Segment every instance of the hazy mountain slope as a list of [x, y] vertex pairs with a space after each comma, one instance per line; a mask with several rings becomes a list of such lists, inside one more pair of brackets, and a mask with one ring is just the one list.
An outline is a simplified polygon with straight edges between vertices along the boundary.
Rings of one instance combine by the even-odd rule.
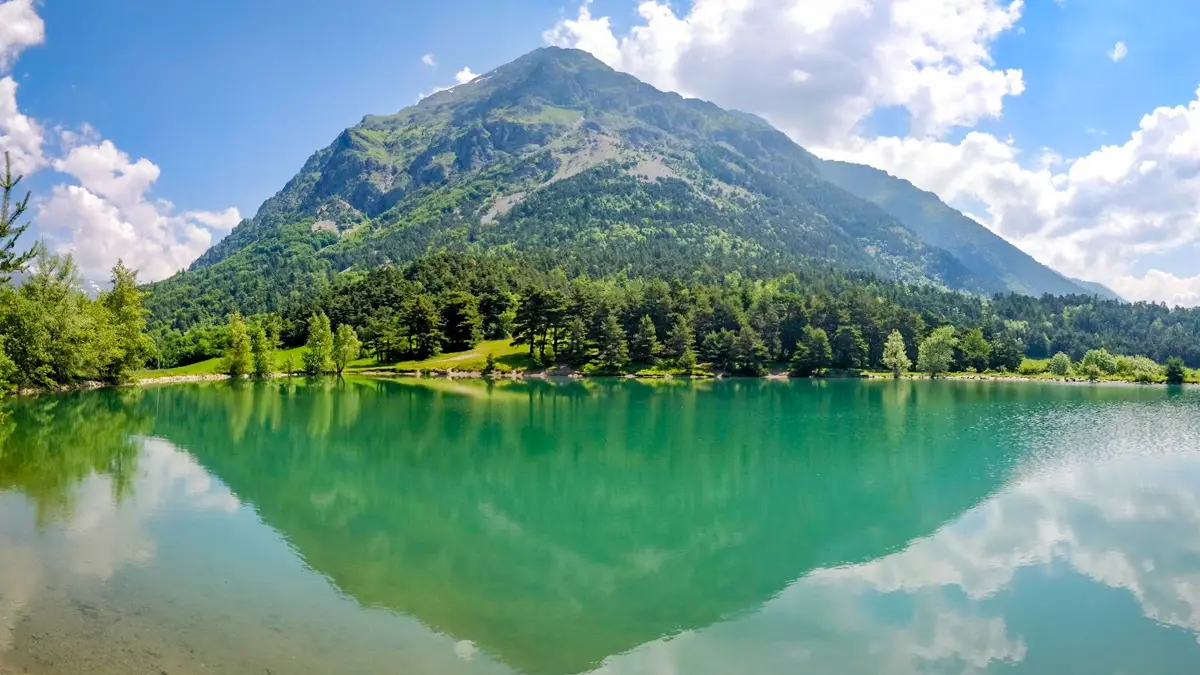
[[949, 251], [976, 276], [1001, 281], [1007, 290], [1037, 296], [1046, 293], [1058, 295], [1099, 293], [1096, 289], [1086, 288], [1042, 264], [977, 222], [942, 202], [935, 194], [918, 189], [907, 181], [870, 166], [820, 159], [819, 164], [822, 177], [861, 198], [874, 203], [902, 222], [926, 243]]
[[1068, 277], [1072, 282], [1080, 286], [1090, 294], [1094, 294], [1104, 299], [1123, 301], [1125, 300], [1114, 291], [1103, 284], [1071, 277]]
[[974, 272], [948, 252], [925, 242], [890, 214], [821, 178], [818, 159], [757, 118], [659, 90], [608, 67], [583, 51], [540, 48], [469, 83], [431, 96], [393, 116], [368, 116], [312, 156], [289, 184], [184, 273], [156, 285], [150, 303], [156, 315], [182, 325], [213, 318], [232, 308], [259, 312], [320, 289], [337, 271], [411, 259], [434, 250], [501, 249], [549, 254], [559, 264], [593, 272], [692, 273], [698, 266], [748, 271], [788, 268], [814, 263], [979, 292], [1004, 291], [1004, 281]]

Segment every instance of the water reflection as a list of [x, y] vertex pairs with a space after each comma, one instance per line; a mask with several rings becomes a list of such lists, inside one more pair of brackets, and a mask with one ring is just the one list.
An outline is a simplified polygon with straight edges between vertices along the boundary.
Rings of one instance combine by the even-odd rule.
[[[38, 630], [72, 636], [72, 659], [41, 672], [128, 672], [172, 662], [169, 672], [190, 672], [202, 658], [208, 672], [377, 672], [381, 662], [420, 672], [784, 673], [1077, 672], [1175, 672], [1200, 662], [1200, 525], [1197, 396], [1134, 388], [998, 385], [989, 383], [553, 382], [506, 383], [350, 380], [163, 387], [140, 394], [109, 392], [33, 402], [0, 448], [0, 618], [0, 666], [39, 663]], [[156, 653], [105, 671], [101, 657], [119, 646]], [[89, 626], [106, 621], [109, 633], [87, 638]]]

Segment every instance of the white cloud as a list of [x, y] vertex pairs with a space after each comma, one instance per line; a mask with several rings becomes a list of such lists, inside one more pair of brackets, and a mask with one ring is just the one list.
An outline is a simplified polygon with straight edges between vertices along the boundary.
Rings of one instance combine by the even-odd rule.
[[[77, 130], [56, 128], [59, 147], [46, 157], [43, 126], [19, 110], [16, 97], [17, 85], [13, 77], [0, 77], [0, 152], [9, 151], [16, 174], [30, 174], [48, 165], [78, 180], [78, 185], [59, 184], [38, 202], [35, 229], [53, 249], [74, 254], [84, 276], [103, 277], [119, 258], [140, 271], [142, 280], [159, 280], [188, 265], [239, 220], [241, 215], [233, 208], [220, 212], [194, 211], [178, 214], [170, 202], [150, 197], [149, 192], [161, 172], [158, 166], [144, 158], [134, 161], [86, 124]], [[0, 75], [9, 69], [24, 49], [45, 42], [44, 22], [36, 13], [33, 0], [10, 0], [0, 3]]]
[[33, 0], [10, 0], [0, 3], [0, 72], [7, 71], [22, 51], [29, 47], [42, 44], [45, 39], [44, 23], [35, 10]]
[[1047, 264], [1069, 275], [1105, 282], [1125, 298], [1200, 304], [1198, 280], [1157, 272], [1138, 278], [1130, 273], [1139, 258], [1200, 242], [1200, 91], [1195, 99], [1186, 105], [1159, 108], [1142, 118], [1138, 128], [1122, 145], [1107, 145], [1080, 158], [1049, 167], [1025, 160], [1015, 143], [975, 131], [958, 143], [912, 138], [858, 139], [853, 146], [826, 150], [824, 154], [865, 162], [906, 178], [948, 200], [965, 198], [981, 200], [989, 209], [982, 222]]
[[456, 73], [455, 77], [457, 84], [466, 84], [478, 77], [479, 75], [471, 71], [470, 67], [465, 67]]
[[[0, 77], [0, 153], [9, 152], [14, 172], [20, 174], [32, 172], [44, 165], [42, 150], [43, 131], [36, 121], [20, 113], [16, 97], [17, 83], [11, 76]], [[29, 47], [43, 44], [45, 37], [44, 24], [34, 9], [32, 0], [11, 0], [0, 3], [0, 74], [6, 73], [22, 51]]]
[[225, 231], [233, 229], [242, 219], [241, 215], [238, 209], [234, 207], [230, 207], [224, 211], [219, 212], [199, 211], [190, 211], [184, 214], [185, 217], [196, 221], [203, 224], [216, 231]]
[[[619, 35], [608, 18], [594, 15], [586, 1], [574, 18], [560, 21], [543, 35], [548, 43], [585, 49], [610, 65], [664, 88], [762, 115], [819, 155], [876, 165], [948, 200], [972, 204], [973, 216], [1038, 259], [1067, 274], [1106, 283], [1128, 298], [1200, 304], [1200, 282], [1166, 272], [1133, 275], [1137, 260], [1200, 241], [1200, 99], [1151, 111], [1121, 144], [1105, 145], [1079, 158], [1062, 158], [1047, 148], [1026, 154], [1016, 140], [971, 130], [957, 143], [944, 140], [947, 131], [1001, 116], [1005, 97], [1024, 92], [1022, 71], [994, 66], [991, 56], [992, 41], [1016, 26], [1025, 5], [1019, 0], [695, 0], [686, 12], [652, 0], [639, 5], [640, 22]], [[912, 117], [907, 137], [869, 137], [862, 124], [874, 110], [899, 106]], [[1109, 56], [1122, 59], [1129, 50], [1119, 41]], [[1088, 133], [1102, 138], [1106, 132], [1092, 129]]]
[[424, 65], [432, 67], [436, 65], [436, 61], [434, 55], [431, 53], [426, 53], [421, 57], [421, 61]]
[[39, 231], [53, 250], [73, 254], [84, 276], [102, 277], [118, 259], [138, 270], [142, 279], [149, 281], [162, 279], [185, 267], [215, 242], [214, 232], [223, 233], [240, 220], [240, 214], [232, 208], [220, 213], [195, 211], [179, 214], [169, 202], [151, 199], [148, 194], [160, 173], [159, 167], [145, 158], [133, 161], [108, 140], [93, 144], [75, 145], [64, 157], [54, 160], [53, 168], [76, 179], [80, 185], [59, 185], [53, 188], [49, 198], [40, 202], [37, 211]]
[[0, 154], [8, 151], [14, 173], [19, 174], [30, 173], [45, 165], [42, 148], [43, 138], [42, 128], [36, 121], [20, 112], [16, 99], [17, 83], [10, 77], [0, 78]]
[[1124, 59], [1128, 53], [1127, 45], [1122, 41], [1118, 41], [1114, 46], [1112, 50], [1108, 52], [1108, 58], [1114, 62], [1118, 62]]
[[987, 47], [994, 38], [1013, 27], [1023, 8], [1022, 0], [803, 0], [696, 0], [687, 14], [677, 14], [669, 5], [649, 0], [637, 8], [643, 21], [624, 36], [615, 35], [608, 17], [595, 17], [584, 3], [576, 18], [561, 21], [543, 36], [551, 44], [586, 49], [613, 67], [629, 72], [657, 86], [733, 107], [752, 107], [803, 143], [825, 145], [850, 136], [873, 110], [881, 106], [903, 106], [911, 113], [913, 134], [934, 137], [953, 127], [1000, 115], [1004, 96], [1020, 94], [1025, 89], [1021, 71], [994, 69]]

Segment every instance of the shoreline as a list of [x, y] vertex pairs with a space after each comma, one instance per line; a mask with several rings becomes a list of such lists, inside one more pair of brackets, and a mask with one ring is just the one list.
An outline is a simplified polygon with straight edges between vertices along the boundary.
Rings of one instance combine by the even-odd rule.
[[[732, 375], [724, 373], [698, 373], [690, 375], [670, 373], [638, 374], [634, 373], [613, 375], [585, 373], [575, 369], [562, 368], [536, 371], [509, 371], [488, 376], [479, 371], [433, 369], [427, 370], [397, 370], [375, 369], [358, 370], [344, 373], [343, 377], [455, 379], [483, 379], [497, 381], [515, 381], [601, 378], [639, 380], [761, 380], [770, 381], [811, 380], [859, 380], [884, 381], [897, 379], [888, 374], [867, 372], [820, 377], [793, 377], [785, 371], [774, 371], [758, 376]], [[957, 373], [932, 377], [926, 374], [906, 373], [899, 380], [1003, 382], [1034, 383], [1069, 385], [1184, 387], [1200, 385], [1195, 382], [1186, 382], [1181, 385], [1170, 385], [1164, 382], [1141, 382], [1119, 379], [1104, 379], [1093, 381], [1081, 378], [1040, 377], [1017, 375]], [[83, 382], [73, 386], [40, 389], [28, 388], [18, 390], [11, 395], [21, 397], [29, 397], [113, 388], [125, 388], [206, 382], [229, 381], [229, 376], [216, 373], [151, 377], [143, 377], [128, 383], [114, 385], [93, 381]], [[272, 373], [264, 379], [305, 378], [303, 374]], [[259, 378], [247, 377], [248, 382]]]

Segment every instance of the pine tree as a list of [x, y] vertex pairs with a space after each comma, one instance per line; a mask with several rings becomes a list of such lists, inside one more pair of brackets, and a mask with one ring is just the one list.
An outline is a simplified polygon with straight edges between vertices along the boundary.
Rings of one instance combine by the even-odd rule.
[[[673, 315], [666, 343], [667, 355], [677, 360], [683, 357], [685, 352], [693, 349], [694, 334], [688, 317], [680, 314]], [[695, 356], [694, 350], [692, 354], [694, 360]]]
[[567, 360], [570, 365], [578, 367], [587, 362], [588, 353], [587, 336], [587, 326], [582, 317], [574, 316], [567, 322]]
[[340, 324], [333, 338], [333, 359], [335, 372], [338, 376], [342, 375], [348, 363], [358, 358], [361, 348], [361, 344], [353, 328], [348, 324]]
[[223, 371], [232, 379], [240, 379], [250, 372], [251, 364], [251, 346], [249, 334], [244, 320], [240, 313], [234, 312], [229, 316], [228, 331], [228, 341], [223, 363]]
[[29, 262], [37, 256], [40, 248], [36, 244], [20, 255], [14, 251], [17, 241], [29, 226], [29, 222], [18, 225], [17, 221], [27, 212], [30, 196], [28, 191], [23, 199], [14, 200], [13, 193], [24, 176], [13, 177], [11, 169], [11, 158], [6, 150], [5, 155], [5, 171], [0, 183], [2, 194], [0, 201], [0, 282], [8, 282], [13, 274], [25, 270]]
[[403, 320], [412, 351], [417, 358], [424, 359], [441, 354], [444, 337], [441, 328], [441, 317], [432, 298], [426, 295], [421, 295], [412, 299], [405, 308]]
[[303, 358], [305, 371], [307, 375], [314, 376], [326, 374], [333, 370], [333, 336], [329, 319], [322, 311], [311, 317], [309, 321], [309, 333]]
[[855, 325], [843, 324], [836, 331], [833, 342], [833, 363], [835, 367], [843, 369], [854, 369], [866, 367], [868, 358], [868, 347], [859, 328]]
[[1174, 385], [1180, 385], [1184, 383], [1186, 376], [1185, 364], [1180, 357], [1171, 357], [1167, 362], [1165, 371], [1167, 384]]
[[602, 325], [598, 341], [598, 347], [597, 364], [606, 371], [618, 371], [629, 359], [628, 347], [625, 333], [615, 313], [610, 311], [606, 316]]
[[451, 351], [464, 351], [474, 348], [483, 337], [482, 325], [483, 321], [478, 309], [478, 300], [466, 291], [451, 292], [444, 300], [442, 312], [445, 328], [445, 341], [447, 349]]
[[629, 344], [629, 350], [630, 358], [636, 363], [650, 364], [655, 361], [655, 356], [658, 350], [658, 345], [654, 323], [649, 315], [644, 315], [639, 321], [637, 329]]

